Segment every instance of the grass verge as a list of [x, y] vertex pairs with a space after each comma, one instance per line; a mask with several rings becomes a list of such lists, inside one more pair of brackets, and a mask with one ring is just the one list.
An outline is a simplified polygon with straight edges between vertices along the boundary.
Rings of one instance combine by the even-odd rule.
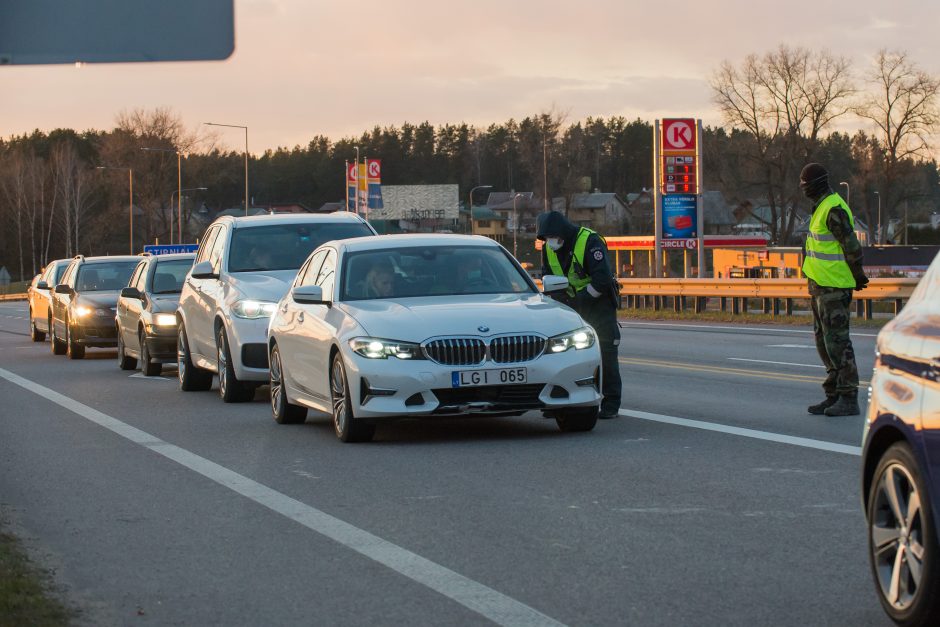
[[19, 542], [13, 535], [0, 531], [0, 627], [26, 625], [33, 627], [54, 627], [68, 625], [74, 614], [51, 594], [52, 581], [49, 573], [37, 567], [26, 555]]
[[[618, 311], [618, 320], [650, 320], [673, 321], [715, 322], [742, 324], [769, 324], [793, 326], [812, 326], [812, 317], [805, 315], [786, 316], [782, 315], [776, 316], [760, 313], [751, 313], [734, 315], [729, 312], [711, 311], [696, 313], [690, 311], [680, 312], [664, 309], [657, 311], [650, 309], [625, 309]], [[868, 320], [852, 316], [851, 327], [858, 328], [881, 329], [890, 319], [878, 319]]]

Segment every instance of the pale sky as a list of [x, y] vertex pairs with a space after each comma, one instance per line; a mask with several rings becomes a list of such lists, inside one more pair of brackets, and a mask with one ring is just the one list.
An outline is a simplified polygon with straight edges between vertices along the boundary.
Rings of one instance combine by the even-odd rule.
[[[0, 137], [53, 128], [111, 129], [117, 112], [139, 108], [171, 107], [192, 130], [205, 120], [249, 126], [250, 152], [307, 143], [317, 133], [337, 139], [379, 126], [429, 121], [433, 124], [468, 122], [480, 126], [554, 109], [568, 113], [568, 122], [618, 115], [652, 121], [658, 117], [699, 117], [712, 124], [721, 122], [712, 105], [708, 77], [725, 58], [738, 64], [748, 53], [763, 53], [782, 44], [828, 50], [851, 58], [860, 74], [880, 47], [906, 50], [921, 68], [940, 75], [940, 3], [936, 0], [884, 0], [759, 2], [732, 0], [587, 0], [559, 2], [555, 0], [398, 0], [390, 1], [236, 0], [236, 51], [226, 62], [206, 62], [65, 66], [0, 66]], [[240, 151], [244, 132], [228, 128], [219, 135], [223, 145]]]

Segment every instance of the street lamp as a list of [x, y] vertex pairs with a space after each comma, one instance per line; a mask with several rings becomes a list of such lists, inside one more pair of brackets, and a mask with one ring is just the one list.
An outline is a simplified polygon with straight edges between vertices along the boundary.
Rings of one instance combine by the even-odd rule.
[[[142, 151], [154, 152], [175, 153], [178, 159], [178, 193], [181, 193], [181, 152], [177, 149], [156, 148], [148, 147], [141, 147]], [[170, 238], [170, 243], [172, 243], [172, 201], [171, 199], [170, 210], [171, 219]], [[178, 211], [181, 215], [181, 206], [178, 206]], [[181, 202], [181, 194], [178, 202]]]
[[519, 226], [518, 222], [516, 204], [517, 199], [524, 195], [521, 193], [516, 193], [513, 197], [513, 256], [517, 259], [517, 235]]
[[[205, 191], [209, 188], [203, 187], [199, 187], [195, 188], [188, 188], [172, 192], [170, 199], [170, 207], [172, 208], [174, 194], [180, 194], [184, 191]], [[182, 244], [182, 215], [180, 210], [178, 214], [178, 244]], [[170, 230], [170, 243], [172, 244], [173, 221], [172, 216], [172, 209], [169, 217], [171, 217]], [[181, 208], [181, 200], [177, 205]]]
[[97, 166], [96, 169], [101, 170], [106, 170], [110, 169], [117, 170], [127, 170], [129, 175], [129, 254], [134, 254], [133, 233], [133, 169], [128, 167], [106, 166]]
[[850, 197], [850, 186], [848, 182], [843, 181], [838, 184], [843, 185], [846, 187], [846, 204], [850, 206], [851, 208]]
[[469, 210], [470, 218], [471, 234], [474, 234], [473, 207], [473, 192], [479, 189], [492, 189], [493, 185], [481, 185], [471, 188], [469, 195]]
[[882, 223], [881, 204], [880, 193], [877, 191], [874, 192], [878, 200], [878, 217], [877, 238], [877, 242], [880, 246], [882, 237]]
[[248, 216], [249, 206], [249, 194], [248, 171], [248, 127], [239, 125], [223, 124], [219, 123], [205, 122], [204, 124], [209, 125], [234, 128], [240, 128], [245, 130], [245, 151], [244, 158], [245, 180], [245, 215]]

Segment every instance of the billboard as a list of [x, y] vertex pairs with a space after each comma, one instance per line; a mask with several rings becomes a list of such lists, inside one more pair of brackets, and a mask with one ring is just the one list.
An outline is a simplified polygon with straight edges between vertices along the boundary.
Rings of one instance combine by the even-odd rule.
[[662, 196], [662, 239], [666, 240], [671, 239], [695, 238], [698, 236], [697, 229], [697, 196], [693, 194], [670, 194]]
[[368, 218], [378, 220], [406, 220], [415, 221], [432, 219], [445, 220], [456, 220], [459, 214], [458, 185], [454, 184], [442, 185], [382, 185], [383, 208], [370, 210]]

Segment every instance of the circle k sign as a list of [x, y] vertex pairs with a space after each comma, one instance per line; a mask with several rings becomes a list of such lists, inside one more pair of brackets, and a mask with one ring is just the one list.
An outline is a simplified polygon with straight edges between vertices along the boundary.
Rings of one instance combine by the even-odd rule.
[[663, 119], [662, 124], [663, 151], [686, 151], [695, 149], [695, 119]]

